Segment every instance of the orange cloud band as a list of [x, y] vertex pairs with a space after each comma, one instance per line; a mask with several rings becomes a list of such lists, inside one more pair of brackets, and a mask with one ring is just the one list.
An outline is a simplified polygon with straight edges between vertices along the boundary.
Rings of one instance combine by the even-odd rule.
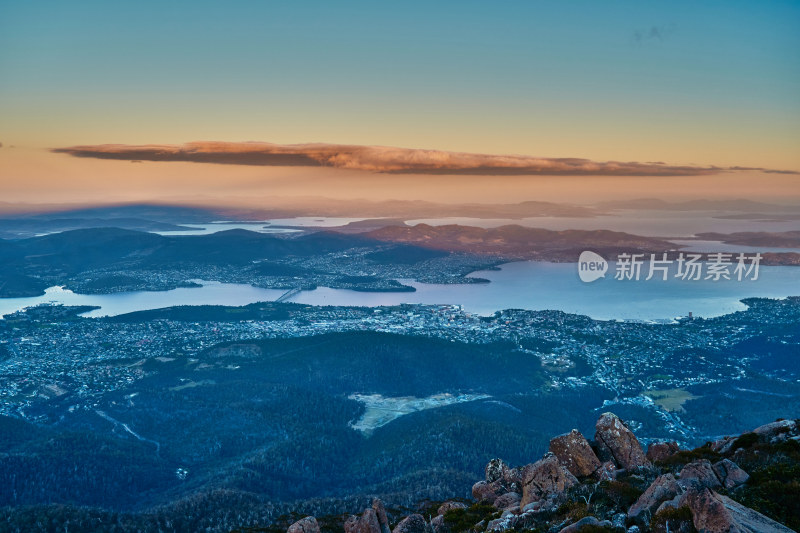
[[614, 161], [601, 162], [577, 158], [545, 158], [516, 155], [495, 155], [375, 146], [343, 145], [321, 143], [309, 144], [282, 145], [260, 142], [193, 142], [182, 145], [143, 145], [137, 146], [113, 144], [57, 148], [52, 151], [79, 157], [141, 161], [181, 161], [224, 164], [276, 166], [319, 166], [384, 173], [483, 175], [584, 175], [607, 176], [683, 176], [716, 174], [727, 171], [749, 170], [793, 174], [798, 172], [746, 167], [678, 166], [661, 163], [618, 162]]

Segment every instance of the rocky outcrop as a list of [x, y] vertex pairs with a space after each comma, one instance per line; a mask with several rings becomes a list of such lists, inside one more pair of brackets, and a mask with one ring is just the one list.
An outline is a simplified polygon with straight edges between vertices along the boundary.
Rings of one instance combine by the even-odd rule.
[[393, 533], [429, 533], [429, 527], [422, 515], [418, 514], [413, 514], [408, 516], [399, 522], [392, 532]]
[[559, 462], [576, 477], [586, 477], [592, 475], [602, 464], [595, 454], [588, 442], [584, 437], [576, 428], [569, 433], [552, 438], [549, 444], [550, 451], [558, 458]]
[[[377, 499], [359, 516], [350, 516], [344, 523], [344, 533], [451, 533], [468, 530], [478, 533], [498, 533], [531, 530], [565, 533], [602, 530], [632, 533], [689, 533], [695, 529], [700, 533], [789, 533], [790, 529], [720, 493], [726, 491], [737, 500], [760, 494], [756, 485], [763, 476], [764, 466], [782, 465], [780, 472], [793, 472], [794, 443], [781, 444], [796, 437], [796, 421], [781, 421], [769, 424], [738, 437], [726, 437], [719, 448], [729, 452], [714, 452], [714, 444], [697, 449], [664, 462], [680, 450], [675, 442], [654, 443], [645, 455], [634, 434], [614, 414], [606, 413], [598, 419], [595, 448], [577, 430], [551, 439], [549, 452], [535, 463], [513, 468], [500, 459], [492, 459], [484, 470], [485, 478], [472, 486], [474, 505], [451, 500], [440, 505], [428, 523], [422, 514], [413, 514], [402, 519], [391, 532], [384, 503]], [[314, 517], [306, 517], [290, 526], [286, 533], [321, 533]], [[754, 482], [737, 461], [758, 472]], [[715, 457], [716, 463], [701, 458], [679, 467], [689, 457]], [[762, 509], [779, 517], [781, 511], [756, 503]], [[432, 512], [428, 502], [420, 506], [427, 517]]]
[[600, 459], [604, 461], [611, 460], [621, 468], [628, 470], [647, 465], [648, 461], [637, 438], [615, 414], [606, 412], [602, 414], [596, 424], [595, 439]]
[[287, 533], [320, 533], [320, 528], [317, 521], [315, 517], [311, 516], [308, 516], [304, 518], [295, 522], [287, 528]]
[[668, 473], [657, 478], [628, 510], [627, 517], [641, 527], [646, 527], [653, 516], [663, 502], [675, 498], [681, 490], [675, 478], [672, 474]]
[[578, 483], [577, 479], [565, 468], [553, 454], [548, 454], [543, 459], [524, 468], [523, 491], [519, 507], [523, 508], [530, 503], [545, 499], [552, 499], [562, 494], [569, 488]]
[[680, 449], [676, 442], [672, 441], [673, 442], [659, 442], [650, 444], [647, 450], [646, 457], [648, 461], [655, 462], [664, 461], [679, 451]]

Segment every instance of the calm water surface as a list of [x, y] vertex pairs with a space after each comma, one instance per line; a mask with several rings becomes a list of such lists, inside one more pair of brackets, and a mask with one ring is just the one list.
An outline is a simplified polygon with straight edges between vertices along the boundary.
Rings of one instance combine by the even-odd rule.
[[[670, 277], [666, 282], [660, 279], [619, 281], [614, 279], [615, 264], [611, 263], [607, 277], [589, 283], [579, 281], [576, 263], [553, 263], [525, 261], [505, 264], [499, 270], [477, 271], [470, 276], [488, 279], [491, 283], [450, 285], [428, 284], [401, 280], [417, 289], [414, 293], [373, 293], [325, 288], [301, 292], [287, 301], [316, 305], [341, 305], [374, 306], [409, 303], [462, 305], [466, 311], [486, 315], [502, 309], [556, 310], [587, 315], [597, 319], [666, 320], [686, 315], [691, 311], [696, 316], [711, 317], [745, 309], [739, 300], [749, 297], [768, 297], [779, 298], [800, 294], [800, 267], [760, 267], [759, 280], [727, 281], [686, 281]], [[202, 288], [182, 288], [161, 292], [142, 291], [103, 295], [83, 295], [55, 287], [48, 289], [44, 297], [0, 299], [0, 316], [39, 303], [54, 302], [69, 305], [93, 305], [101, 308], [85, 315], [93, 317], [180, 305], [200, 305], [205, 304], [239, 306], [261, 301], [274, 301], [286, 291], [263, 289], [245, 285], [202, 281]]]

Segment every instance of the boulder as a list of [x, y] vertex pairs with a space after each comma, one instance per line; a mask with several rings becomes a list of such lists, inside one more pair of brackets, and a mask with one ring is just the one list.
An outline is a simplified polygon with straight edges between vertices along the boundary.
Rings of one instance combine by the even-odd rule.
[[488, 463], [485, 468], [485, 480], [488, 484], [496, 481], [503, 480], [509, 468], [507, 464], [501, 459], [495, 458]]
[[511, 507], [518, 506], [521, 501], [521, 495], [515, 492], [511, 492], [504, 494], [496, 499], [493, 504], [495, 508], [502, 509], [507, 509]]
[[675, 478], [672, 474], [665, 474], [658, 477], [645, 491], [629, 509], [627, 515], [628, 519], [632, 520], [638, 525], [643, 528], [648, 526], [650, 520], [660, 506], [664, 501], [672, 499], [678, 495], [680, 488]]
[[594, 472], [593, 477], [599, 481], [604, 481], [615, 480], [617, 476], [617, 469], [615, 464], [611, 461], [606, 461]]
[[612, 528], [617, 529], [625, 530], [626, 520], [627, 516], [626, 513], [618, 513], [613, 515], [612, 520]]
[[437, 513], [439, 515], [443, 515], [447, 512], [451, 510], [460, 509], [466, 509], [468, 506], [464, 503], [452, 501], [446, 501], [438, 508]]
[[656, 514], [662, 511], [669, 509], [676, 509], [684, 506], [686, 493], [684, 492], [679, 494], [672, 499], [663, 502], [656, 510]]
[[602, 414], [596, 424], [595, 440], [597, 444], [600, 459], [604, 461], [612, 460], [621, 468], [628, 470], [647, 465], [648, 461], [637, 438], [615, 414], [608, 412]]
[[[793, 531], [789, 528], [771, 519], [756, 511], [737, 502], [726, 496], [720, 495], [709, 491], [720, 501], [733, 520], [738, 526], [740, 530], [761, 533], [789, 533]], [[697, 521], [694, 526], [697, 527]]]
[[381, 533], [391, 533], [388, 517], [382, 500], [375, 498], [372, 503], [372, 509], [375, 511], [381, 531]]
[[753, 430], [752, 433], [758, 435], [760, 441], [770, 443], [776, 443], [785, 441], [792, 437], [800, 435], [800, 428], [795, 420], [780, 420], [778, 421], [763, 425]]
[[569, 488], [578, 483], [577, 479], [565, 468], [553, 454], [547, 454], [544, 458], [531, 465], [526, 466], [524, 470], [523, 491], [520, 507], [524, 509], [528, 504], [546, 498], [554, 496], [559, 497]]
[[422, 515], [418, 514], [413, 514], [400, 521], [394, 529], [392, 533], [428, 533], [428, 525]]
[[647, 450], [646, 457], [651, 462], [663, 461], [678, 452], [680, 448], [676, 442], [672, 441], [673, 442], [659, 442], [650, 444]]
[[747, 482], [750, 476], [734, 462], [728, 459], [724, 459], [712, 465], [714, 472], [726, 489], [730, 489]]
[[735, 437], [726, 436], [721, 439], [715, 441], [711, 443], [710, 450], [721, 453], [727, 453], [736, 439]]
[[501, 486], [500, 482], [496, 481], [489, 483], [485, 481], [479, 481], [472, 486], [472, 497], [478, 502], [494, 503], [495, 500], [505, 492]]
[[721, 482], [714, 470], [710, 462], [706, 459], [702, 459], [690, 463], [684, 466], [679, 474], [680, 481], [680, 485], [685, 488], [691, 486], [713, 488], [718, 488], [722, 486]]
[[320, 528], [317, 521], [315, 517], [311, 516], [308, 516], [304, 518], [295, 522], [287, 528], [287, 533], [320, 533]]
[[592, 516], [587, 516], [572, 524], [561, 529], [558, 533], [573, 533], [577, 532], [586, 527], [592, 526], [596, 527], [600, 527], [600, 521], [596, 518]]
[[430, 525], [433, 533], [450, 533], [450, 530], [445, 523], [444, 516], [442, 515], [437, 515], [431, 520]]
[[725, 496], [720, 495], [708, 488], [699, 488], [691, 487], [685, 494], [684, 501], [692, 513], [694, 527], [701, 533], [788, 533], [792, 530], [749, 508]]
[[522, 492], [523, 472], [523, 467], [516, 467], [514, 468], [508, 468], [504, 473], [503, 480], [503, 484], [506, 490], [520, 493]]
[[513, 529], [517, 521], [517, 517], [513, 515], [508, 516], [495, 519], [490, 521], [487, 526], [486, 531], [490, 531], [497, 532], [506, 531], [510, 529]]
[[576, 477], [585, 477], [590, 475], [600, 467], [601, 463], [585, 438], [576, 428], [569, 433], [552, 438], [549, 445], [550, 450], [567, 469]]
[[380, 524], [376, 513], [374, 509], [368, 508], [362, 513], [361, 517], [352, 515], [345, 521], [344, 526], [345, 533], [382, 533]]

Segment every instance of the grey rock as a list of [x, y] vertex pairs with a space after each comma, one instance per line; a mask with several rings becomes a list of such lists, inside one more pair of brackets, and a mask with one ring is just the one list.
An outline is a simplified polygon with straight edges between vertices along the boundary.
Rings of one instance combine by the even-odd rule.
[[493, 504], [495, 508], [502, 509], [506, 509], [515, 506], [519, 506], [521, 499], [521, 495], [517, 493], [513, 492], [508, 493], [504, 494], [496, 499]]
[[664, 474], [655, 479], [646, 490], [628, 510], [627, 517], [644, 529], [648, 526], [650, 520], [662, 502], [673, 498], [679, 493], [680, 488], [675, 478], [672, 474]]
[[375, 512], [380, 527], [381, 533], [391, 533], [388, 517], [383, 503], [379, 498], [374, 498], [372, 504], [372, 508]]
[[723, 459], [712, 466], [715, 473], [726, 489], [730, 489], [740, 485], [748, 481], [750, 476], [734, 462], [728, 459]]
[[317, 521], [315, 517], [311, 516], [307, 516], [302, 519], [295, 522], [287, 528], [287, 533], [320, 533], [320, 529]]
[[588, 516], [581, 519], [575, 523], [565, 527], [558, 532], [561, 533], [575, 533], [588, 526], [600, 526], [600, 521], [596, 518], [592, 516]]
[[344, 529], [346, 533], [382, 533], [381, 529], [375, 509], [369, 508], [364, 511], [360, 517], [352, 515], [344, 522]]
[[452, 501], [446, 501], [438, 508], [437, 513], [439, 515], [443, 515], [447, 512], [451, 510], [460, 509], [466, 509], [468, 506], [464, 503]]
[[763, 442], [774, 443], [782, 442], [800, 434], [800, 428], [795, 420], [782, 420], [763, 425], [753, 430], [753, 433], [759, 436], [759, 440]]
[[400, 521], [394, 529], [392, 533], [428, 533], [429, 528], [424, 518], [419, 514], [413, 514]]
[[432, 519], [430, 523], [430, 526], [433, 533], [450, 533], [450, 528], [446, 524], [443, 515], [438, 515]]

